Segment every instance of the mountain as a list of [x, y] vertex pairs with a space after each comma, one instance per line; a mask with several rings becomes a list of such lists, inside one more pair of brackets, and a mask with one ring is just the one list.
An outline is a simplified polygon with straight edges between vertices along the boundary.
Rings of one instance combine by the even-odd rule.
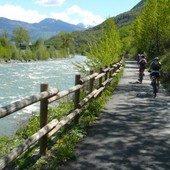
[[33, 41], [39, 38], [47, 39], [61, 32], [71, 32], [85, 29], [82, 24], [81, 26], [77, 25], [70, 24], [63, 21], [49, 18], [47, 18], [43, 20], [38, 23], [34, 23], [32, 24], [25, 22], [20, 21], [12, 20], [6, 18], [0, 17], [0, 34], [1, 34], [5, 31], [7, 31], [10, 37], [12, 36], [12, 31], [18, 26], [20, 26], [26, 29], [29, 33]]
[[[126, 12], [120, 14], [114, 17], [112, 17], [112, 18], [118, 27], [119, 28], [130, 25], [140, 14], [142, 11], [147, 0], [142, 0], [130, 10]], [[98, 30], [102, 28], [103, 24], [105, 21], [104, 22], [92, 28], [89, 29], [91, 30]]]
[[118, 26], [118, 28], [125, 26], [128, 26], [129, 25], [139, 16], [142, 11], [144, 7], [144, 3], [145, 4], [147, 0], [142, 0], [130, 10], [121, 14], [120, 14], [115, 17], [113, 17], [113, 19]]
[[[81, 23], [80, 23], [77, 25], [70, 24], [60, 20], [50, 19], [52, 18], [47, 18], [37, 23], [30, 24], [30, 23], [13, 20], [8, 19], [6, 18], [0, 17], [0, 35], [3, 34], [4, 30], [7, 31], [10, 37], [12, 36], [12, 31], [18, 26], [20, 26], [26, 29], [29, 33], [33, 41], [39, 38], [48, 39], [51, 37], [52, 37], [63, 31], [64, 32], [69, 32], [87, 30], [98, 30], [102, 28], [103, 23], [98, 25], [94, 27], [86, 27]], [[130, 10], [121, 14], [117, 15], [116, 17], [112, 17], [115, 22], [119, 28], [130, 25], [142, 11], [145, 3], [148, 0], [141, 0], [139, 3]]]

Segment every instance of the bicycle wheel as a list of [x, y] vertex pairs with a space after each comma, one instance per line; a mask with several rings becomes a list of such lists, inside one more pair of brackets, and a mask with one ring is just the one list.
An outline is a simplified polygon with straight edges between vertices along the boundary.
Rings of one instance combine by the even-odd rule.
[[157, 88], [156, 77], [153, 77], [152, 83], [153, 89], [153, 93], [155, 98], [157, 95], [158, 89]]
[[138, 79], [141, 84], [143, 80], [143, 73], [141, 71], [139, 74], [139, 79]]

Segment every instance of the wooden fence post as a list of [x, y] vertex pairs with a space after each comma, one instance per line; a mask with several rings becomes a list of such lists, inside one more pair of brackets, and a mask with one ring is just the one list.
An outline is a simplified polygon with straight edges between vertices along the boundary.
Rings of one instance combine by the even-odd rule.
[[[78, 106], [80, 99], [80, 89], [75, 91], [74, 104], [75, 109], [79, 107]], [[80, 80], [80, 74], [77, 74], [75, 77], [75, 85], [79, 84]], [[78, 125], [79, 121], [79, 115], [77, 115], [74, 120], [76, 124], [77, 123]]]
[[[44, 127], [47, 123], [48, 107], [48, 101], [47, 99], [43, 99], [42, 101], [41, 99], [40, 106], [40, 128]], [[39, 142], [40, 142], [40, 154], [42, 155], [46, 155], [47, 151], [47, 134], [45, 135], [41, 138]], [[40, 86], [40, 90], [41, 92], [49, 90], [48, 89], [48, 84], [41, 84]]]
[[[102, 85], [102, 78], [103, 77], [99, 78], [99, 89]], [[100, 68], [100, 74], [104, 71], [102, 70], [104, 69]]]
[[[91, 80], [90, 78], [89, 85], [89, 92], [90, 94], [93, 90], [93, 88], [94, 78], [92, 78]], [[90, 75], [93, 74], [94, 71], [92, 69], [90, 72]]]
[[[105, 78], [106, 81], [108, 77], [108, 71], [106, 71]], [[107, 66], [104, 67], [107, 69]]]
[[[111, 70], [109, 72], [109, 78], [111, 78], [112, 74], [112, 70]], [[110, 65], [110, 69], [112, 69], [112, 68], [113, 67], [111, 63]]]
[[113, 73], [113, 74], [116, 73], [117, 67], [118, 66], [114, 64], [113, 68], [114, 66]]

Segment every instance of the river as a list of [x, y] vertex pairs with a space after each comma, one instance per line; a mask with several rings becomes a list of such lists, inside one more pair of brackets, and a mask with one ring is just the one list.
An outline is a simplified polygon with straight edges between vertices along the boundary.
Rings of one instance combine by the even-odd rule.
[[[0, 64], [0, 107], [4, 106], [20, 99], [33, 95], [40, 93], [40, 84], [45, 83], [49, 84], [49, 88], [58, 88], [61, 92], [61, 90], [65, 90], [73, 86], [75, 81], [75, 76], [78, 72], [73, 63], [77, 62], [82, 63], [87, 59], [83, 56], [77, 55], [72, 58], [43, 61], [39, 61], [24, 63], [10, 63]], [[14, 134], [19, 127], [30, 117], [32, 112], [37, 111], [37, 107], [39, 107], [35, 104], [25, 108], [21, 111], [12, 114], [6, 117], [0, 119], [0, 136], [5, 135], [10, 135]]]

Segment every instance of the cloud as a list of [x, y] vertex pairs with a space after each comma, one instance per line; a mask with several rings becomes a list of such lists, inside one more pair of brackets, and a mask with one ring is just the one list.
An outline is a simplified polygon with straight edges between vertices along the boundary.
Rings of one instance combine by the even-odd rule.
[[48, 16], [40, 14], [37, 11], [33, 10], [26, 10], [23, 8], [19, 6], [11, 5], [5, 4], [7, 5], [0, 6], [0, 16], [3, 17], [13, 20], [24, 21], [24, 22], [33, 23], [38, 22], [44, 19], [45, 18], [49, 17]]
[[68, 22], [74, 24], [82, 23], [87, 26], [92, 25], [90, 26], [94, 26], [103, 22], [105, 20], [100, 16], [96, 15], [89, 11], [81, 9], [79, 6], [75, 5], [74, 5], [69, 8], [68, 7], [65, 11], [58, 13], [54, 13], [54, 12], [50, 14], [52, 18], [63, 20], [63, 21]]
[[64, 0], [38, 0], [35, 2], [44, 6], [60, 6], [66, 1]]
[[46, 18], [50, 18], [59, 19], [66, 22], [73, 24], [77, 24], [82, 23], [86, 26], [94, 26], [99, 24], [105, 20], [101, 17], [92, 13], [92, 12], [85, 10], [82, 9], [78, 6], [74, 5], [69, 8], [68, 8], [61, 12], [52, 12], [45, 15], [46, 14], [40, 14], [38, 11], [34, 10], [27, 10], [19, 6], [6, 4], [7, 5], [0, 6], [0, 16], [3, 17], [14, 20], [22, 21], [30, 23], [35, 23], [40, 21]]

